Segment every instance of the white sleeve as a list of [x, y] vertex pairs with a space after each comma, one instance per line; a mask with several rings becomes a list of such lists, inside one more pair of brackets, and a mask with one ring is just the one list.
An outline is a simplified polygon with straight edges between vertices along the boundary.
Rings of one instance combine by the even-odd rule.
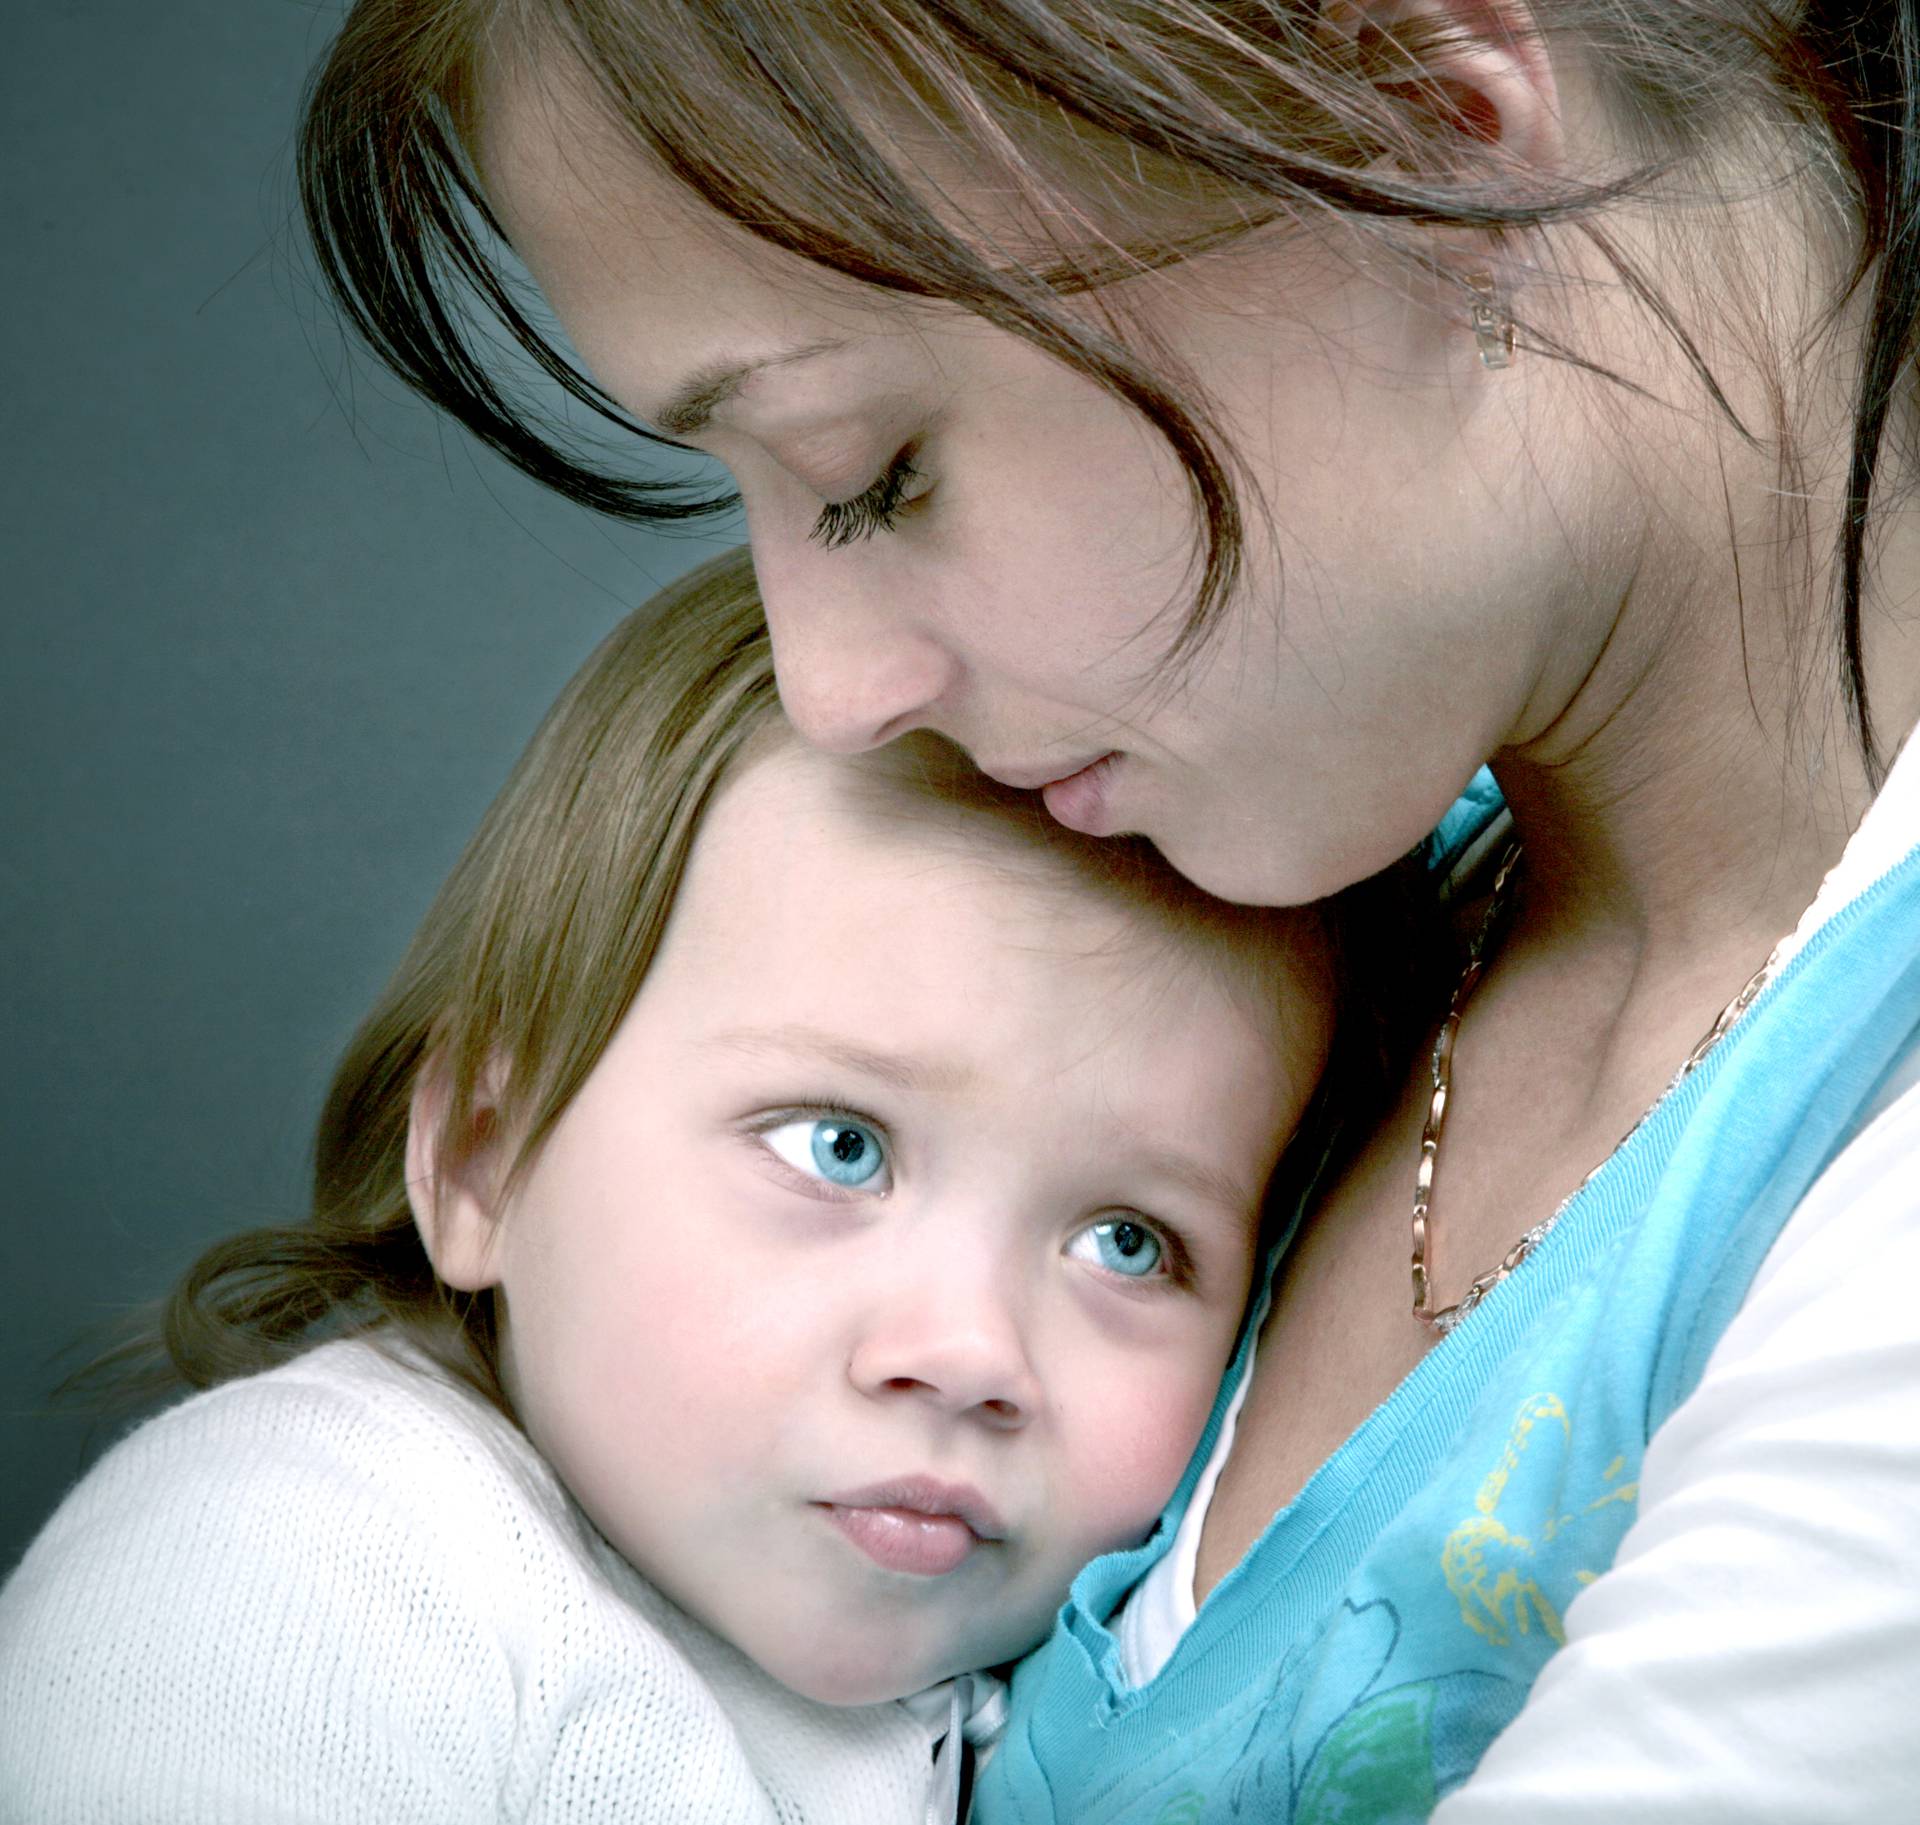
[[1565, 1825], [1629, 1819], [1636, 1825], [1846, 1825], [1920, 1817], [1920, 1184], [1920, 1088], [1906, 1088], [1829, 1167], [1788, 1222], [1693, 1392], [1650, 1441], [1643, 1464], [1640, 1512], [1611, 1568], [1567, 1608], [1567, 1645], [1548, 1662], [1523, 1708], [1468, 1781], [1434, 1812], [1435, 1825]]
[[514, 1718], [514, 1688], [468, 1571], [443, 1550], [459, 1514], [422, 1515], [369, 1472], [363, 1454], [326, 1449], [329, 1434], [350, 1434], [359, 1416], [315, 1391], [234, 1384], [144, 1426], [106, 1458], [69, 1497], [0, 1594], [0, 1823], [18, 1825], [472, 1825], [495, 1818]]

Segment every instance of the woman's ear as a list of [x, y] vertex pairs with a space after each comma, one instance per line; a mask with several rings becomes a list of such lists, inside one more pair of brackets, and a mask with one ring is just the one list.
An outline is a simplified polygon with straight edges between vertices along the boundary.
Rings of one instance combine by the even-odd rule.
[[500, 1074], [489, 1066], [476, 1090], [470, 1120], [474, 1129], [463, 1148], [447, 1146], [446, 1119], [452, 1089], [440, 1060], [431, 1058], [421, 1069], [411, 1098], [405, 1162], [406, 1188], [418, 1232], [438, 1279], [458, 1291], [478, 1292], [498, 1285], [500, 1277], [495, 1257], [501, 1212], [499, 1204], [505, 1164], [497, 1135]]
[[1373, 71], [1380, 90], [1402, 96], [1424, 114], [1438, 141], [1457, 133], [1463, 153], [1475, 145], [1498, 150], [1507, 161], [1548, 173], [1562, 168], [1565, 147], [1559, 96], [1554, 71], [1531, 8], [1520, 0], [1323, 0], [1321, 30], [1353, 47], [1362, 67]]

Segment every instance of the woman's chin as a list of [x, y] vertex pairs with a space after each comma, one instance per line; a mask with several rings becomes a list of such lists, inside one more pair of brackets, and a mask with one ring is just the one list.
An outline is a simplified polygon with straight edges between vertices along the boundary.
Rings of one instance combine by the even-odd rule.
[[1288, 858], [1269, 844], [1262, 833], [1253, 830], [1234, 839], [1211, 839], [1197, 832], [1168, 836], [1142, 831], [1168, 864], [1207, 894], [1232, 904], [1266, 907], [1302, 906], [1338, 890], [1349, 883], [1287, 866]]

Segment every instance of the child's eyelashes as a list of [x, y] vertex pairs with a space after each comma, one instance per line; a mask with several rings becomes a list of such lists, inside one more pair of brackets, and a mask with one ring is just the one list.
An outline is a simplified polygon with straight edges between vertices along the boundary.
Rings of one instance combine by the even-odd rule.
[[[748, 1132], [778, 1163], [786, 1180], [810, 1195], [832, 1201], [887, 1197], [895, 1190], [892, 1140], [877, 1120], [822, 1101], [774, 1110], [752, 1121]], [[1092, 1268], [1105, 1282], [1126, 1288], [1189, 1288], [1196, 1280], [1192, 1257], [1177, 1229], [1122, 1208], [1082, 1224], [1069, 1235], [1061, 1253], [1068, 1259]]]
[[756, 1129], [758, 1139], [780, 1162], [798, 1174], [836, 1192], [878, 1195], [890, 1190], [891, 1176], [888, 1147], [877, 1125], [845, 1111], [789, 1111]]
[[899, 516], [923, 503], [932, 485], [914, 464], [918, 446], [909, 445], [900, 451], [871, 485], [849, 500], [825, 504], [808, 536], [828, 549], [837, 549], [880, 533], [892, 531]]
[[1141, 1284], [1165, 1282], [1181, 1285], [1191, 1282], [1191, 1264], [1176, 1234], [1131, 1214], [1115, 1214], [1087, 1225], [1070, 1237], [1065, 1254], [1116, 1278]]

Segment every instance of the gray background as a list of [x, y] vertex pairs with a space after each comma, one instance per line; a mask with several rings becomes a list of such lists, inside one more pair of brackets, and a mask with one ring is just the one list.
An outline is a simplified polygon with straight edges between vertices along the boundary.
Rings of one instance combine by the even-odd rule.
[[308, 1131], [332, 1061], [533, 724], [571, 669], [622, 611], [712, 546], [614, 528], [536, 490], [346, 352], [313, 286], [292, 209], [291, 137], [302, 80], [337, 25], [340, 7], [279, 0], [65, 0], [11, 9], [0, 86], [7, 266], [0, 445], [0, 1060], [0, 1573], [10, 1567], [65, 1486], [114, 1430], [50, 1405], [50, 1386], [87, 1351], [87, 1329], [165, 1288], [218, 1233], [301, 1213]]

